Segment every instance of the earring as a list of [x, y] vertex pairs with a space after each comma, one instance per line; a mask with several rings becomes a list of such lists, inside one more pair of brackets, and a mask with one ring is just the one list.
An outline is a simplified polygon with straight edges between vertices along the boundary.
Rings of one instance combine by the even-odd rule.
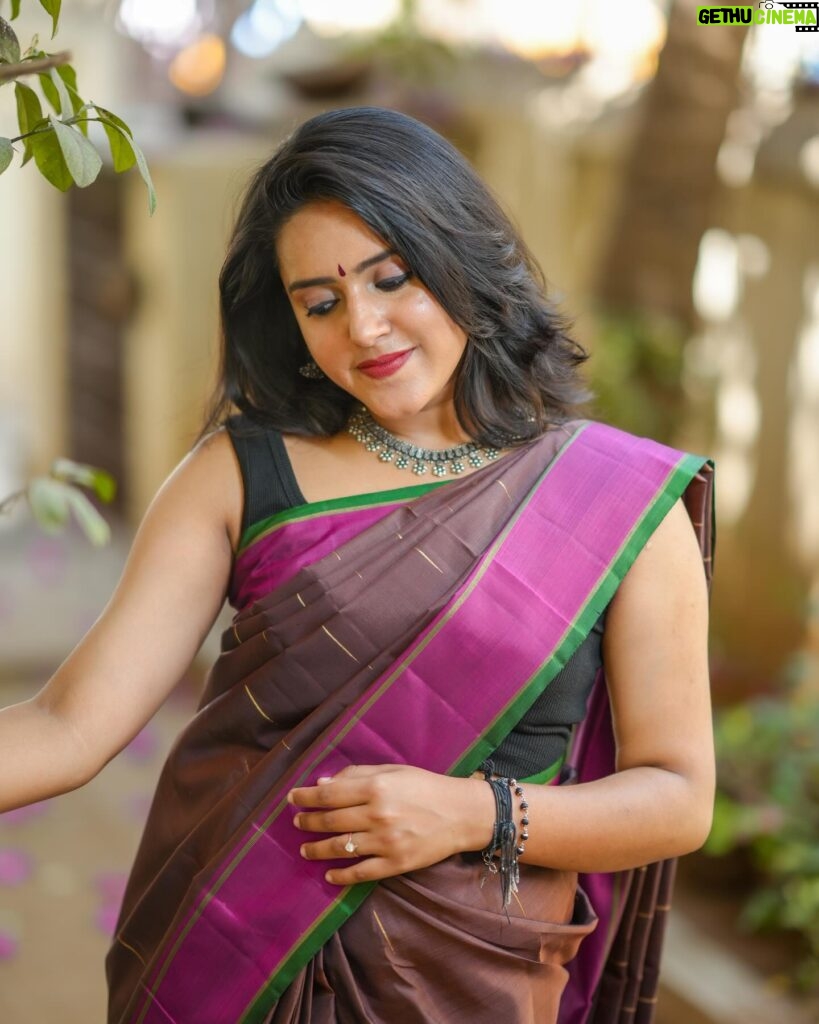
[[325, 376], [323, 372], [318, 366], [312, 358], [309, 362], [299, 368], [299, 374], [308, 379], [317, 380], [322, 378]]

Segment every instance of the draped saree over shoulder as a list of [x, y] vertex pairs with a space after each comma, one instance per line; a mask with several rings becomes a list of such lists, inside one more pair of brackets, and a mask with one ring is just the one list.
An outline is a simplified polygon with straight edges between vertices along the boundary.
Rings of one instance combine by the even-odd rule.
[[[574, 875], [523, 865], [519, 906], [502, 915], [497, 891], [479, 886], [480, 861], [466, 854], [382, 883], [340, 888], [323, 881], [327, 863], [303, 861], [286, 792], [351, 764], [405, 763], [448, 774], [467, 776], [492, 752], [581, 644], [653, 530], [682, 495], [700, 543], [709, 581], [713, 539], [712, 462], [590, 421], [572, 421], [462, 479], [302, 506], [279, 514], [244, 537], [233, 575], [230, 599], [240, 609], [225, 635], [198, 713], [178, 739], [163, 772], [127, 890], [107, 966], [110, 991], [109, 1024], [264, 1024], [276, 1022], [536, 1022], [570, 1024], [650, 1020], [670, 867], [586, 878], [576, 891]], [[613, 771], [611, 728], [601, 671], [571, 757], [582, 779]], [[584, 888], [601, 920], [597, 929]]]

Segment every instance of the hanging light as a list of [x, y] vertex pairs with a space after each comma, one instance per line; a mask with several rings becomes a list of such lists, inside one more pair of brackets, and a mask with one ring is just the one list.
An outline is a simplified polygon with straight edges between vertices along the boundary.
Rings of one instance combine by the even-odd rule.
[[212, 0], [121, 0], [116, 19], [116, 28], [139, 42], [150, 52], [157, 56], [166, 56], [193, 41], [202, 31], [207, 21], [212, 15]]
[[230, 38], [234, 47], [247, 57], [260, 58], [267, 56], [296, 33], [303, 20], [299, 5], [293, 0], [255, 0], [251, 7], [237, 18], [231, 31]]
[[300, 6], [306, 21], [317, 34], [328, 36], [340, 35], [349, 32], [361, 32], [374, 31], [385, 27], [397, 18], [401, 9], [401, 0], [301, 0]]
[[168, 77], [175, 87], [186, 94], [199, 97], [207, 95], [214, 91], [223, 79], [226, 63], [225, 43], [218, 35], [206, 34], [180, 51], [173, 59], [168, 69]]

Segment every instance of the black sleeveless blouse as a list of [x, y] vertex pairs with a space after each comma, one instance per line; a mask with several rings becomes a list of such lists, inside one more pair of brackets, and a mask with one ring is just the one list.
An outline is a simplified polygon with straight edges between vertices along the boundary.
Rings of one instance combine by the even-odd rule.
[[[541, 773], [564, 755], [574, 726], [584, 717], [588, 696], [602, 661], [601, 645], [606, 612], [604, 611], [580, 647], [506, 738], [492, 756], [497, 773], [523, 779]], [[299, 487], [280, 432], [257, 425], [243, 415], [235, 415], [228, 420], [226, 426], [241, 469], [244, 491], [242, 531], [280, 511], [307, 503]]]

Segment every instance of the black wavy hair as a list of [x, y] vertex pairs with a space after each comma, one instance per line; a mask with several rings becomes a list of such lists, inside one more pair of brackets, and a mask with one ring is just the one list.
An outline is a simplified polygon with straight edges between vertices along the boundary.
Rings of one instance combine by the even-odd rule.
[[459, 423], [477, 442], [491, 444], [523, 443], [570, 416], [573, 408], [593, 397], [577, 371], [589, 354], [569, 336], [567, 321], [547, 302], [542, 271], [493, 195], [462, 155], [431, 128], [400, 112], [374, 107], [358, 107], [321, 113], [299, 126], [254, 176], [245, 195], [219, 280], [222, 329], [221, 370], [200, 437], [224, 422], [235, 406], [256, 423], [293, 434], [331, 436], [343, 428], [356, 399], [328, 379], [308, 380], [297, 371], [310, 357], [280, 278], [274, 242], [285, 222], [306, 203], [333, 199], [356, 213], [405, 263], [467, 335], [467, 345], [455, 374], [454, 401]]

